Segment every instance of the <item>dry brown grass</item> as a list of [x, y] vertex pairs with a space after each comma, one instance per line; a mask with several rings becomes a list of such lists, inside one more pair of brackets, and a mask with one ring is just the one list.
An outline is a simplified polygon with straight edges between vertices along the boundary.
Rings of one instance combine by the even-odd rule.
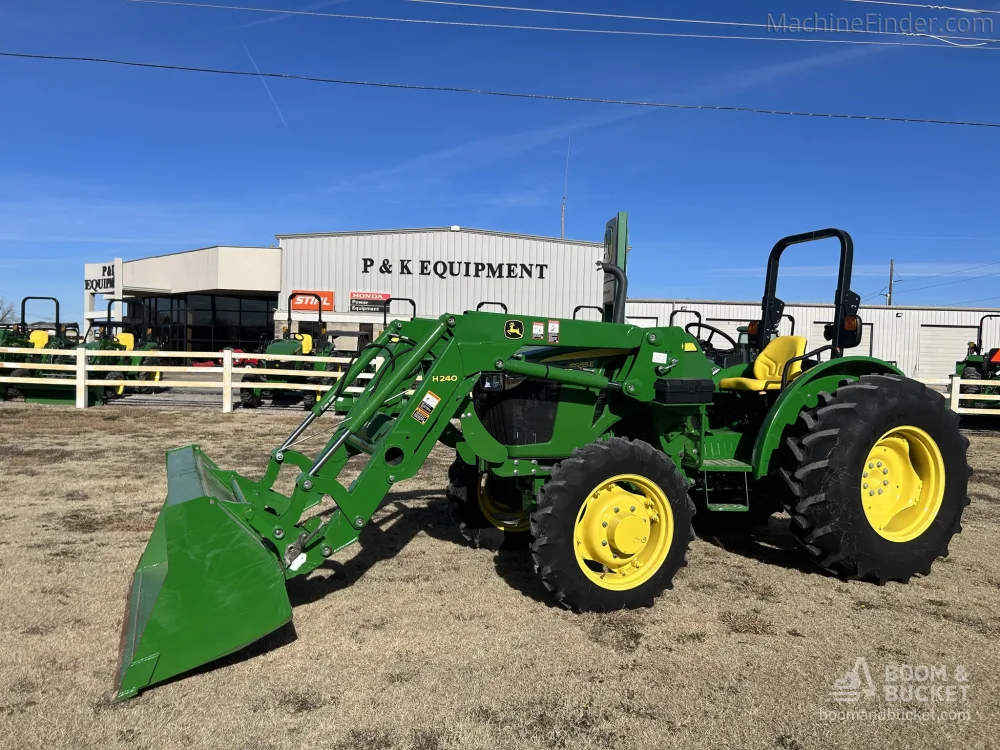
[[[693, 543], [688, 567], [653, 610], [578, 616], [551, 605], [523, 552], [494, 555], [460, 545], [442, 494], [449, 454], [439, 449], [418, 477], [398, 486], [356, 548], [335, 565], [291, 586], [296, 632], [271, 635], [254, 649], [255, 655], [160, 686], [123, 705], [110, 702], [120, 622], [129, 580], [166, 490], [163, 451], [193, 441], [226, 467], [259, 474], [268, 450], [299, 420], [299, 413], [237, 413], [106, 410], [3, 405], [0, 419], [0, 746], [26, 748], [311, 748], [444, 750], [450, 748], [892, 748], [989, 747], [999, 733], [1000, 499], [997, 439], [974, 437], [971, 456], [976, 475], [965, 530], [930, 577], [884, 587], [834, 580], [807, 568], [779, 518], [753, 539]], [[888, 663], [966, 665], [971, 677], [970, 722], [819, 722], [832, 683], [859, 657], [866, 656], [876, 674]]]

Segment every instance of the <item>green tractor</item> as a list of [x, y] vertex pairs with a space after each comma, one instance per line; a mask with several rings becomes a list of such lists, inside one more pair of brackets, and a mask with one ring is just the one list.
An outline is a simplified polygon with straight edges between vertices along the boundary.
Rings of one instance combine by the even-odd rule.
[[[643, 328], [625, 323], [627, 214], [619, 214], [606, 225], [604, 272], [608, 292], [603, 322], [477, 311], [392, 322], [282, 443], [273, 449], [261, 479], [253, 479], [219, 467], [194, 445], [167, 452], [168, 495], [134, 574], [123, 623], [117, 678], [118, 700], [233, 652], [287, 624], [293, 615], [285, 583], [310, 573], [356, 541], [390, 491], [417, 473], [438, 442], [457, 452], [449, 477], [455, 497], [480, 515], [483, 528], [527, 540], [538, 576], [555, 601], [576, 611], [605, 612], [652, 605], [686, 563], [695, 513], [745, 519], [744, 532], [762, 515], [781, 509], [791, 514], [790, 531], [809, 561], [830, 574], [882, 584], [929, 573], [933, 561], [946, 554], [968, 500], [967, 442], [941, 397], [877, 358], [843, 356], [860, 341], [859, 296], [849, 289], [854, 246], [847, 232], [832, 229], [786, 237], [775, 245], [769, 258], [761, 318], [747, 331], [758, 354], [751, 363], [719, 366], [695, 336], [678, 327]], [[828, 237], [841, 241], [835, 322], [826, 329], [828, 344], [806, 353], [803, 337], [775, 335], [784, 305], [775, 295], [780, 256], [788, 247]], [[377, 355], [385, 360], [343, 420], [315, 426]], [[316, 435], [333, 434], [313, 456], [298, 449], [314, 425]], [[288, 495], [277, 490], [282, 471], [295, 476]], [[360, 457], [360, 473], [342, 474], [351, 457]], [[334, 507], [317, 512], [328, 497]]]
[[[967, 356], [962, 360], [956, 362], [955, 375], [964, 380], [978, 380], [989, 381], [1000, 380], [1000, 348], [992, 348], [985, 352], [983, 348], [983, 334], [985, 322], [990, 319], [1000, 318], [1000, 314], [987, 314], [980, 319], [977, 331], [977, 338], [975, 342], [969, 342]], [[1000, 389], [994, 384], [986, 384], [982, 386], [974, 384], [962, 385], [959, 392], [974, 394], [996, 394]], [[983, 402], [986, 409], [993, 405]]]
[[[92, 320], [85, 336], [87, 349], [122, 351], [122, 356], [95, 358], [94, 364], [109, 366], [137, 366], [154, 367], [162, 365], [162, 359], [148, 355], [162, 348], [159, 342], [151, 338], [152, 329], [147, 328], [145, 332], [139, 327], [127, 321], [113, 321], [112, 308], [115, 300], [110, 300], [105, 320]], [[159, 370], [138, 372], [113, 371], [101, 372], [97, 377], [102, 379], [136, 381], [134, 386], [119, 385], [107, 387], [109, 396], [121, 396], [128, 390], [143, 394], [156, 393], [163, 375]]]
[[[267, 354], [324, 357], [349, 357], [354, 353], [336, 348], [336, 339], [342, 337], [358, 338], [360, 346], [367, 344], [367, 333], [347, 330], [328, 330], [324, 325], [322, 317], [322, 300], [318, 294], [297, 292], [290, 295], [288, 301], [288, 317], [281, 336], [261, 346], [258, 351]], [[280, 383], [321, 385], [329, 383], [329, 379], [316, 376], [309, 373], [332, 372], [341, 373], [345, 370], [342, 364], [319, 362], [288, 362], [264, 360], [260, 363], [263, 373], [244, 375], [243, 382], [259, 383], [258, 387], [241, 389], [240, 396], [242, 408], [258, 408], [266, 398], [274, 401], [280, 391], [269, 389], [265, 385]], [[315, 337], [307, 333], [291, 333], [291, 300], [296, 297], [311, 297], [317, 300], [319, 334]], [[318, 391], [302, 391], [301, 398], [304, 410], [314, 408], [318, 398]], [[300, 370], [303, 375], [270, 374], [268, 370]], [[345, 403], [351, 403], [352, 399], [345, 394], [335, 406], [342, 410]], [[293, 390], [285, 398], [290, 401], [299, 398]]]
[[[34, 343], [29, 337], [29, 333], [25, 328], [22, 313], [22, 322], [0, 325], [0, 347], [23, 348], [21, 349], [36, 348]], [[15, 360], [14, 367], [5, 362], [0, 365], [0, 376], [13, 377], [28, 377], [25, 368], [16, 368], [16, 361], [20, 359], [20, 355], [0, 355], [1, 360]], [[0, 401], [9, 400], [23, 396], [16, 384], [0, 383]]]
[[[51, 350], [66, 350], [76, 348], [79, 338], [79, 327], [75, 324], [61, 324], [60, 319], [60, 305], [58, 299], [51, 297], [24, 297], [21, 302], [21, 317], [16, 336], [19, 341], [28, 341], [28, 345], [37, 351], [37, 355], [29, 355], [28, 362], [41, 364], [64, 365], [75, 365], [75, 356], [50, 354]], [[49, 404], [74, 404], [76, 399], [75, 386], [71, 381], [75, 378], [75, 373], [67, 370], [53, 370], [19, 368], [10, 373], [12, 377], [39, 379], [63, 379], [69, 381], [65, 384], [25, 383], [14, 385], [6, 395], [11, 396], [14, 389], [26, 402]], [[33, 299], [53, 302], [55, 319], [53, 323], [26, 323], [26, 304]], [[88, 406], [105, 402], [107, 398], [107, 388], [91, 385], [88, 389]]]

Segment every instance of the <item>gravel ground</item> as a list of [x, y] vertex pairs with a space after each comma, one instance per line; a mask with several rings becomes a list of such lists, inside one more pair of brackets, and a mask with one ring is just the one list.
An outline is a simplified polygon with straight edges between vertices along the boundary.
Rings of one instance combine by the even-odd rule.
[[[36, 748], [415, 748], [783, 748], [987, 748], [1000, 733], [1000, 558], [1000, 438], [974, 435], [970, 455], [975, 471], [965, 529], [929, 577], [883, 587], [832, 579], [807, 566], [779, 516], [755, 537], [696, 541], [675, 586], [650, 610], [579, 616], [552, 605], [523, 551], [495, 555], [461, 545], [443, 494], [450, 452], [439, 448], [418, 476], [397, 486], [357, 545], [309, 578], [290, 587], [296, 626], [265, 639], [247, 652], [118, 705], [111, 702], [117, 645], [129, 580], [166, 492], [164, 449], [197, 442], [222, 466], [258, 476], [269, 451], [302, 417], [298, 411], [219, 412], [215, 410], [123, 407], [85, 410], [3, 403], [0, 407], [0, 662], [0, 747]], [[897, 665], [943, 665], [951, 684], [966, 685], [967, 702], [938, 704], [936, 709], [968, 711], [968, 718], [890, 720], [826, 719], [822, 711], [890, 708], [882, 693], [887, 670]], [[830, 701], [830, 691], [863, 656], [879, 694], [848, 705]], [[960, 665], [969, 681], [953, 683]]]

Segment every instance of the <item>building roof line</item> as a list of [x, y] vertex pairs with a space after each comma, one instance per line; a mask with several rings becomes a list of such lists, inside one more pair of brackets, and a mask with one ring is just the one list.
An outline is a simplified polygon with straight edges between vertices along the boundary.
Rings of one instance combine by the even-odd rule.
[[[760, 307], [760, 300], [713, 300], [691, 299], [638, 299], [628, 298], [627, 303], [683, 305], [748, 305]], [[900, 305], [871, 305], [861, 304], [860, 310], [871, 309], [901, 311], [907, 310], [948, 311], [968, 311], [972, 312], [987, 311], [996, 311], [1000, 309], [995, 307], [964, 307], [942, 306]], [[832, 308], [834, 303], [798, 302], [785, 302], [786, 307], [801, 307]]]
[[256, 246], [234, 245], [215, 245], [198, 248], [161, 253], [156, 255], [150, 255], [129, 259], [124, 259], [122, 263], [128, 263], [137, 262], [150, 259], [161, 258], [198, 252], [216, 249], [236, 249], [240, 250], [251, 249], [261, 249], [278, 251], [280, 248], [272, 246]]
[[447, 226], [443, 227], [405, 228], [370, 230], [356, 230], [333, 232], [325, 232], [282, 234], [275, 234], [276, 239], [290, 239], [323, 237], [362, 236], [393, 234], [438, 233], [468, 233], [492, 236], [537, 240], [572, 245], [583, 245], [597, 247], [603, 247], [603, 243], [591, 241], [498, 231], [466, 227], [455, 229]]

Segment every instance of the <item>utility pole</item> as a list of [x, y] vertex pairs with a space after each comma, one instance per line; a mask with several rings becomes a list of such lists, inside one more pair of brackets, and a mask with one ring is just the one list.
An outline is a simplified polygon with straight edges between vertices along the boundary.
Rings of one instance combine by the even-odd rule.
[[892, 301], [894, 278], [894, 259], [890, 259], [890, 272], [887, 296], [887, 306], [892, 306]]
[[561, 217], [561, 238], [565, 239], [565, 217], [568, 183], [568, 179], [570, 155], [571, 137], [568, 138], [566, 164], [563, 196], [562, 200]]

